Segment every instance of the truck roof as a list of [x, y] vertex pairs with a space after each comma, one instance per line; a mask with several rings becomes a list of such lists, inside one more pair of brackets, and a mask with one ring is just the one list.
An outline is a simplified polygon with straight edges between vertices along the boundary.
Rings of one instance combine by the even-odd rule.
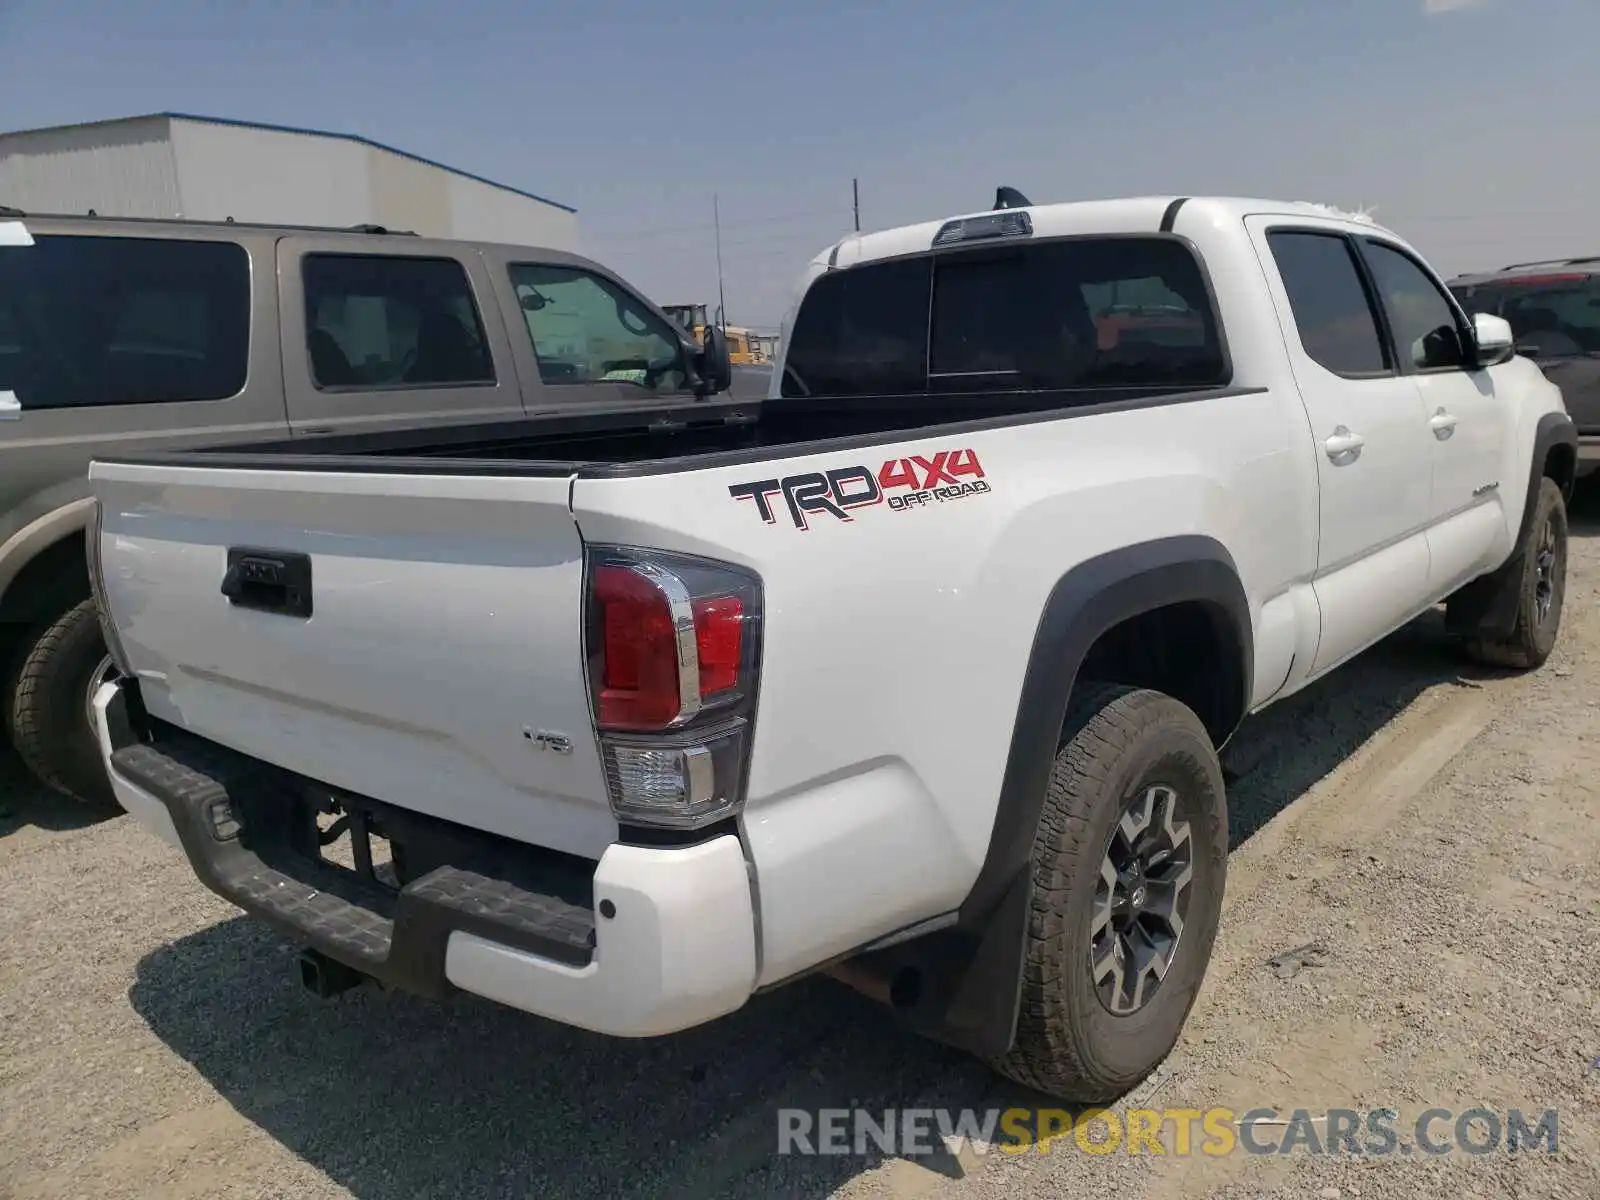
[[1252, 214], [1273, 214], [1332, 220], [1391, 234], [1365, 214], [1314, 202], [1233, 197], [1164, 195], [1024, 205], [971, 212], [865, 234], [853, 234], [820, 252], [812, 261], [813, 265], [840, 267], [928, 250], [942, 227], [954, 221], [985, 217], [998, 211], [1027, 212], [1035, 236], [1067, 236], [1092, 233], [1147, 232], [1167, 229], [1180, 208], [1201, 210], [1214, 220], [1235, 221]]

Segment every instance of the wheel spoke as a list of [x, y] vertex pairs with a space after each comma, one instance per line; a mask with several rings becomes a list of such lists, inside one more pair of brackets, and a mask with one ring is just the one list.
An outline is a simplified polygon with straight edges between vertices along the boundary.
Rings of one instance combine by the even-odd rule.
[[1126, 842], [1130, 848], [1138, 844], [1145, 831], [1150, 827], [1155, 813], [1158, 794], [1162, 789], [1152, 787], [1148, 789], [1128, 806], [1119, 824], [1119, 828]]
[[1120, 997], [1125, 976], [1122, 938], [1117, 934], [1105, 938], [1092, 952], [1092, 977], [1096, 986], [1103, 994], [1109, 992], [1112, 997]]
[[1184, 924], [1179, 901], [1189, 882], [1191, 871], [1187, 866], [1180, 880], [1153, 889], [1142, 913], [1142, 920], [1163, 925], [1175, 943], [1181, 935]]
[[1102, 861], [1099, 884], [1097, 888], [1091, 923], [1091, 938], [1098, 938], [1111, 924], [1118, 887], [1118, 875], [1108, 856]]

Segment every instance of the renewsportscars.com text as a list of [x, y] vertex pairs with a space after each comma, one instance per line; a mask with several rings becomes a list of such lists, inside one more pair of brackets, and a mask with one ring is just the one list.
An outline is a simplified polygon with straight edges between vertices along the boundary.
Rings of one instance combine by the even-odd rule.
[[981, 1155], [992, 1148], [1008, 1154], [1065, 1152], [1098, 1155], [1283, 1155], [1422, 1156], [1507, 1154], [1558, 1151], [1559, 1125], [1556, 1109], [1527, 1114], [1520, 1110], [1429, 1108], [1408, 1119], [1393, 1109], [1296, 1109], [1286, 1115], [1269, 1107], [1238, 1111], [1218, 1108], [1131, 1109], [1121, 1114], [1097, 1108], [1075, 1114], [1065, 1109], [864, 1109], [778, 1110], [778, 1153], [803, 1155], [928, 1154], [941, 1147], [957, 1152], [968, 1146]]

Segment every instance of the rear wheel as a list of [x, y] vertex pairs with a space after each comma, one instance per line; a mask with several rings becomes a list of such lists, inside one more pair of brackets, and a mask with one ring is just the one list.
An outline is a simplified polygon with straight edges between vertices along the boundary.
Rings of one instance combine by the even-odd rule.
[[1124, 1093], [1158, 1066], [1175, 1044], [1203, 979], [1217, 930], [1226, 873], [1227, 829], [1223, 777], [1210, 736], [1192, 710], [1163, 693], [1117, 685], [1088, 685], [1073, 704], [1051, 777], [1036, 839], [1032, 869], [1034, 890], [1028, 925], [1017, 1036], [1009, 1054], [993, 1065], [1011, 1079], [1066, 1100], [1104, 1103]]
[[1540, 667], [1552, 652], [1558, 636], [1564, 600], [1568, 542], [1567, 514], [1562, 494], [1554, 479], [1543, 478], [1536, 499], [1529, 540], [1520, 558], [1519, 601], [1513, 630], [1507, 638], [1495, 640], [1472, 638], [1464, 643], [1470, 657], [1485, 665], [1525, 670]]
[[4, 720], [20, 758], [41, 781], [65, 794], [90, 804], [109, 805], [114, 798], [102, 764], [94, 727], [92, 699], [101, 684], [117, 674], [105, 647], [94, 600], [80, 601], [51, 622], [33, 631], [18, 655], [4, 695]]

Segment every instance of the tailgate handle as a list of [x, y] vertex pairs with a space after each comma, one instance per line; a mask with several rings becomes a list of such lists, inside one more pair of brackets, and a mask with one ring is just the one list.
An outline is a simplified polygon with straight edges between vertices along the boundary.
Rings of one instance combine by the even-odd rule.
[[308, 619], [312, 614], [312, 585], [311, 562], [309, 554], [237, 547], [227, 551], [227, 568], [220, 590], [233, 606]]

